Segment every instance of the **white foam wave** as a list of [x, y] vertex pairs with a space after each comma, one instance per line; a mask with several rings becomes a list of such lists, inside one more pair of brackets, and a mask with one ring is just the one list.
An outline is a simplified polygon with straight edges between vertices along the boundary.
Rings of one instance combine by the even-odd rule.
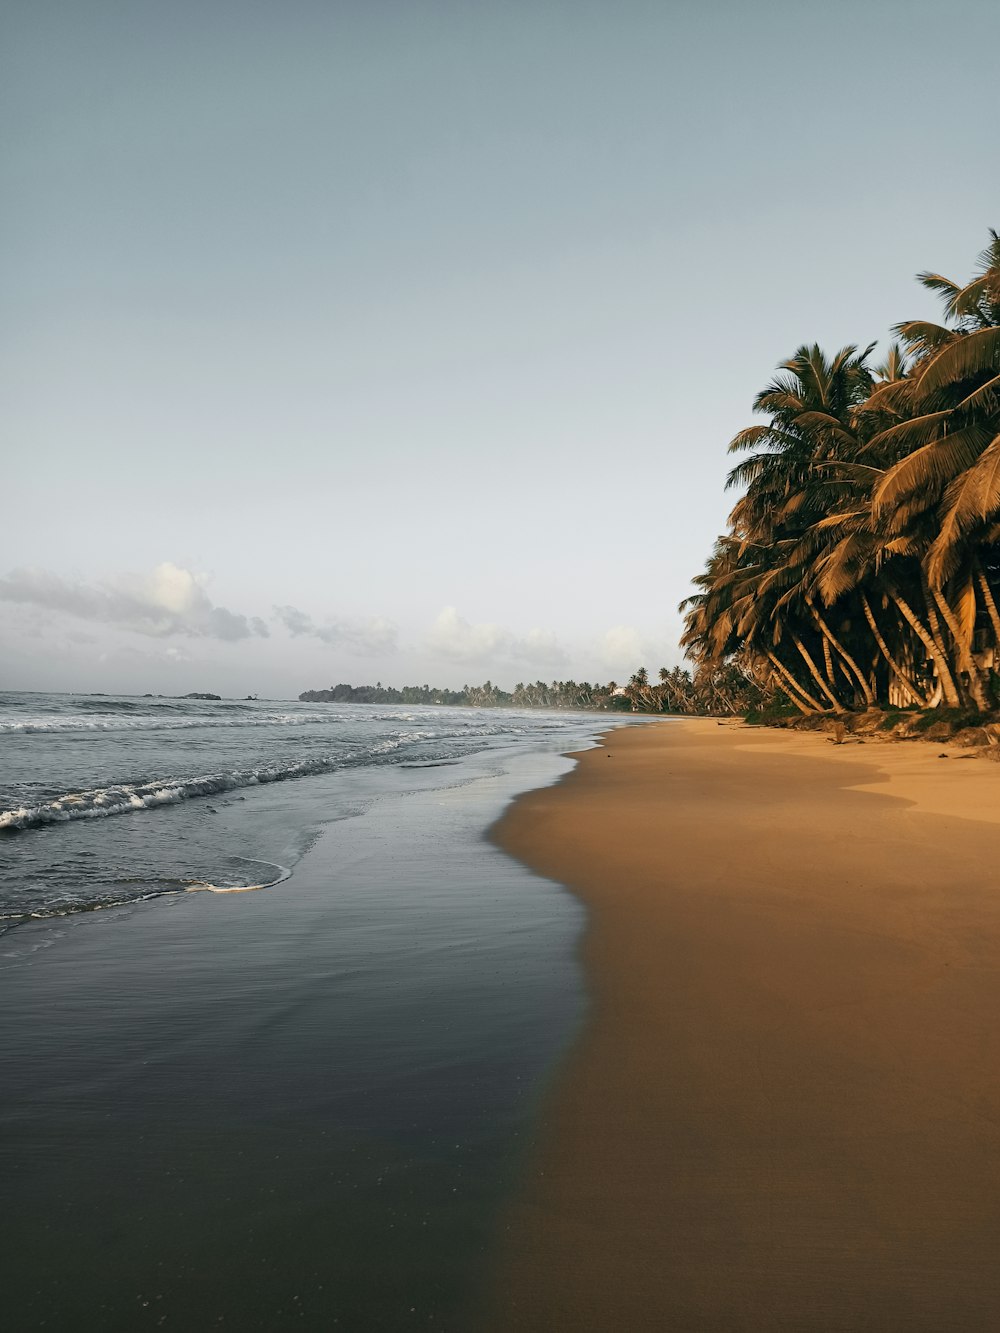
[[[181, 893], [208, 892], [215, 894], [235, 894], [258, 891], [273, 887], [289, 879], [292, 873], [290, 868], [258, 858], [240, 857], [235, 859], [268, 867], [273, 873], [270, 878], [247, 884], [218, 884], [199, 879], [177, 879], [172, 882], [175, 887], [158, 887], [139, 892], [101, 897], [90, 901], [62, 899], [33, 910], [0, 912], [0, 936], [5, 936], [14, 928], [28, 921], [58, 918], [131, 907], [144, 902]], [[136, 878], [135, 883], [141, 883], [142, 879]]]
[[104, 732], [167, 731], [201, 729], [224, 729], [231, 730], [262, 727], [292, 727], [319, 724], [343, 724], [342, 718], [319, 714], [301, 714], [275, 713], [250, 718], [243, 716], [235, 718], [185, 718], [159, 719], [146, 716], [96, 715], [61, 715], [57, 717], [35, 716], [24, 718], [0, 720], [0, 733], [22, 734], [86, 732]]
[[233, 894], [253, 892], [272, 887], [288, 879], [292, 873], [290, 869], [271, 862], [262, 861], [257, 858], [239, 858], [248, 861], [255, 861], [259, 864], [266, 865], [278, 872], [274, 878], [253, 884], [221, 885], [202, 880], [185, 880], [186, 892], [209, 892], [215, 894]]
[[217, 772], [187, 777], [162, 778], [143, 783], [125, 783], [84, 791], [63, 794], [54, 799], [31, 806], [25, 805], [0, 812], [0, 831], [20, 831], [74, 820], [104, 818], [174, 804], [197, 797], [216, 795], [233, 790], [330, 772], [372, 756], [391, 752], [404, 742], [402, 737], [386, 741], [362, 754], [326, 756], [294, 762], [288, 761], [241, 770]]

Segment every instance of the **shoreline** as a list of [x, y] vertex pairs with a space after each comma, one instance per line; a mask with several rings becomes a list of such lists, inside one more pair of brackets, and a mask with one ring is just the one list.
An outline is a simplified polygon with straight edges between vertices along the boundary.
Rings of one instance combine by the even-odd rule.
[[1000, 1320], [1000, 1281], [994, 1260], [1000, 1235], [1000, 856], [1000, 770], [989, 764], [941, 763], [939, 746], [831, 746], [823, 733], [774, 731], [709, 720], [672, 719], [659, 726], [618, 729], [557, 785], [521, 796], [490, 831], [494, 842], [533, 870], [566, 885], [588, 908], [581, 950], [591, 1002], [588, 1020], [544, 1107], [521, 1194], [509, 1213], [495, 1278], [492, 1328], [992, 1330]]

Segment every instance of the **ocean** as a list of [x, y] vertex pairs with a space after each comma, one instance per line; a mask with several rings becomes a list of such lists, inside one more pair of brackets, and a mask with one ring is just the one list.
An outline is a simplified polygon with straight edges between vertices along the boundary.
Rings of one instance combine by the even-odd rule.
[[586, 998], [576, 954], [583, 912], [571, 895], [508, 859], [483, 835], [516, 793], [557, 780], [572, 764], [564, 757], [623, 720], [604, 715], [409, 707], [3, 693], [0, 702], [0, 1058], [4, 1072], [0, 1125], [5, 1322], [12, 1328], [448, 1328], [474, 1328], [507, 1198], [519, 1178], [540, 1098], [586, 1013]]

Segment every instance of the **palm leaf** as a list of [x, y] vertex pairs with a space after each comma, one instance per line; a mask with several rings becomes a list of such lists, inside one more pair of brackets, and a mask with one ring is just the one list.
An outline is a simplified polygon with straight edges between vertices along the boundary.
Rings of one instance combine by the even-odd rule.
[[951, 341], [957, 336], [954, 331], [946, 327], [927, 321], [916, 320], [903, 322], [892, 326], [892, 332], [907, 344], [909, 352], [921, 355]]
[[1000, 373], [989, 380], [971, 393], [956, 406], [956, 410], [967, 410], [982, 408], [995, 410], [1000, 392]]
[[996, 370], [1000, 365], [1000, 327], [990, 327], [963, 336], [940, 351], [928, 361], [919, 374], [918, 386], [921, 393], [929, 393], [955, 381], [963, 381], [989, 370]]
[[977, 527], [995, 517], [1000, 510], [1000, 433], [974, 463], [949, 486], [945, 494], [945, 510], [939, 533], [928, 554], [928, 576], [937, 587], [953, 573], [967, 535]]
[[742, 430], [733, 438], [728, 447], [728, 452], [733, 453], [755, 448], [762, 444], [767, 444], [774, 448], [778, 448], [789, 443], [798, 443], [796, 437], [778, 429], [771, 425], [755, 425]]
[[907, 456], [889, 470], [876, 491], [873, 502], [876, 513], [895, 504], [902, 498], [917, 492], [925, 492], [928, 503], [932, 502], [936, 492], [975, 462], [983, 444], [983, 432], [975, 427], [969, 427], [931, 442]]
[[922, 543], [909, 536], [900, 536], [887, 541], [883, 546], [884, 553], [889, 555], [916, 556], [920, 554]]
[[844, 538], [825, 556], [817, 562], [816, 571], [817, 585], [825, 605], [829, 607], [857, 585], [863, 575], [865, 567], [870, 560], [872, 545], [870, 538], [859, 534], [850, 534]]
[[989, 295], [991, 284], [991, 274], [988, 272], [971, 282], [964, 288], [957, 292], [949, 305], [949, 314], [956, 318], [973, 317], [979, 313], [979, 305], [983, 298]]
[[876, 476], [882, 475], [885, 469], [869, 465], [835, 459], [830, 460], [819, 460], [813, 463], [812, 467], [817, 470], [828, 470], [835, 471], [838, 479], [853, 480], [859, 483], [869, 482]]
[[871, 521], [871, 509], [867, 507], [863, 509], [825, 515], [814, 524], [814, 528], [825, 531], [851, 523], [862, 525]]
[[864, 447], [864, 452], [874, 451], [889, 445], [897, 445], [911, 449], [930, 443], [941, 436], [939, 428], [951, 414], [949, 410], [943, 410], [906, 420], [888, 428], [872, 438]]
[[781, 413], [799, 413], [803, 407], [803, 401], [800, 392], [794, 390], [774, 388], [759, 394], [753, 406], [756, 411], [764, 411], [776, 414]]
[[795, 428], [805, 432], [818, 431], [831, 437], [851, 444], [855, 443], [855, 436], [843, 426], [837, 418], [827, 413], [816, 411], [805, 411], [796, 416], [794, 422]]
[[954, 282], [938, 274], [931, 272], [924, 272], [917, 275], [917, 280], [926, 288], [936, 292], [946, 297], [948, 301], [948, 310], [951, 314], [951, 304], [961, 292], [961, 288]]

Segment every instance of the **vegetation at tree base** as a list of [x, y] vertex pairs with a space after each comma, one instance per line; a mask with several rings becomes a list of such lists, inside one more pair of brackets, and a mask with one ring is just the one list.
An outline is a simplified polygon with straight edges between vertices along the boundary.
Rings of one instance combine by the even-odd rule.
[[518, 683], [512, 692], [504, 691], [490, 681], [478, 686], [465, 685], [460, 692], [423, 685], [394, 688], [378, 684], [357, 686], [342, 684], [300, 694], [302, 702], [342, 702], [376, 704], [403, 704], [625, 711], [629, 712], [703, 714], [707, 713], [738, 714], [764, 706], [772, 700], [772, 691], [763, 688], [750, 669], [734, 661], [692, 672], [681, 668], [660, 668], [658, 681], [652, 683], [645, 668], [640, 668], [624, 686], [612, 681], [604, 685], [571, 681]]
[[728, 486], [745, 488], [692, 596], [680, 605], [687, 618], [682, 642], [699, 676], [735, 666], [766, 695], [779, 691], [802, 713], [842, 713], [880, 707], [965, 709], [981, 716], [1000, 704], [1000, 239], [993, 230], [974, 277], [963, 287], [933, 272], [918, 280], [944, 300], [944, 324], [915, 320], [900, 323], [883, 365], [870, 366], [874, 344], [861, 353], [852, 345], [827, 358], [818, 346], [802, 346], [753, 403], [768, 420], [739, 432], [730, 451], [749, 454], [729, 473]]

